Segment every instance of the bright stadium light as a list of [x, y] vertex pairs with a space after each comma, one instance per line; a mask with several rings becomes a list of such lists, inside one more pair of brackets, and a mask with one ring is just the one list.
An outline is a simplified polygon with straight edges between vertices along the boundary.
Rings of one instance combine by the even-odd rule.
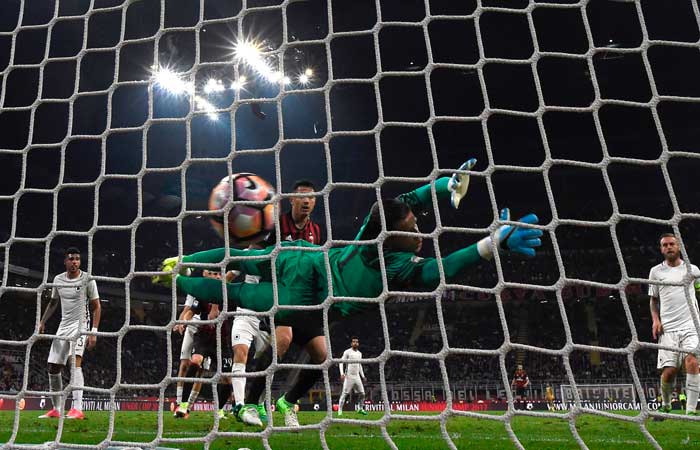
[[216, 112], [216, 108], [209, 102], [205, 99], [200, 96], [196, 96], [194, 97], [196, 109], [207, 112], [207, 115], [210, 120], [214, 121], [218, 120], [218, 115]]
[[244, 87], [244, 83], [239, 80], [235, 81], [234, 80], [231, 84], [231, 89], [234, 90], [239, 90], [243, 88]]
[[291, 78], [288, 76], [284, 76], [283, 78], [283, 82], [286, 86], [287, 85], [291, 84]]
[[236, 44], [234, 48], [234, 52], [235, 58], [242, 61], [247, 63], [261, 58], [260, 51], [258, 45], [251, 41], [245, 41]]
[[270, 73], [266, 74], [264, 74], [268, 80], [272, 83], [276, 83], [283, 79], [283, 75], [279, 72], [275, 71], [271, 71]]
[[221, 80], [209, 79], [205, 85], [204, 88], [204, 92], [207, 94], [218, 92], [222, 92], [225, 89]]
[[299, 76], [299, 83], [303, 85], [305, 85], [309, 83], [309, 76], [305, 75], [307, 74], [303, 74]]
[[181, 75], [167, 68], [160, 68], [154, 70], [152, 77], [157, 86], [175, 95], [194, 92], [193, 86], [181, 78]]
[[313, 70], [310, 68], [306, 68], [304, 72], [304, 76], [305, 75], [308, 77], [312, 77], [313, 75]]

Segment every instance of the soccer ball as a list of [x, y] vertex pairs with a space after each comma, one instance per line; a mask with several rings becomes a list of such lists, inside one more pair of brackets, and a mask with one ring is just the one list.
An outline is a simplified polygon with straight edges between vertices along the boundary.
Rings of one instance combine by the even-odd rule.
[[[274, 204], [256, 205], [234, 204], [228, 211], [227, 231], [232, 244], [239, 246], [246, 246], [266, 239], [274, 228]], [[210, 211], [223, 210], [230, 202], [241, 201], [259, 202], [271, 200], [276, 191], [266, 180], [252, 173], [239, 173], [222, 179], [218, 185], [214, 187], [211, 193], [208, 206]], [[224, 214], [213, 216], [210, 220], [215, 231], [224, 239], [225, 227]]]

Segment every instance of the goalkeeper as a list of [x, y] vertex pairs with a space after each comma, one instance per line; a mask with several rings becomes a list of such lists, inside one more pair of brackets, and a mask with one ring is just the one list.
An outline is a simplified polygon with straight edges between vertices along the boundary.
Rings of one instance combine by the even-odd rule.
[[[318, 305], [326, 299], [329, 291], [324, 252], [317, 250], [319, 246], [304, 241], [280, 242], [281, 249], [275, 261], [279, 305]], [[250, 257], [244, 260], [233, 260], [227, 268], [262, 277], [258, 284], [240, 283], [226, 283], [227, 298], [238, 306], [261, 312], [268, 311], [274, 305], [274, 292], [271, 275], [272, 263], [269, 255], [276, 247], [271, 246], [260, 250], [216, 249], [164, 260], [162, 271], [170, 272], [181, 263], [220, 263], [227, 257]], [[328, 249], [333, 296], [373, 298], [381, 294], [383, 287], [378, 244], [357, 244]], [[420, 236], [400, 235], [386, 238], [383, 245], [384, 263], [389, 290], [405, 290], [409, 288], [432, 290], [439, 286], [440, 276], [437, 259], [433, 258], [420, 258], [416, 256], [422, 245]], [[535, 248], [541, 245], [541, 230], [503, 224], [493, 235], [441, 259], [447, 283], [451, 282], [467, 268], [476, 264], [483, 259], [491, 260], [494, 248], [508, 250], [530, 257], [535, 256]], [[432, 203], [429, 184], [393, 199], [383, 199], [382, 206], [388, 231], [418, 232], [415, 213]], [[176, 274], [176, 285], [180, 290], [197, 298], [206, 298], [213, 302], [223, 303], [222, 281]], [[465, 174], [455, 174], [452, 178], [444, 177], [435, 181], [437, 199], [451, 197], [452, 206], [456, 208], [466, 193], [469, 177]], [[355, 240], [359, 241], [376, 239], [382, 230], [379, 204], [375, 203], [365, 220]], [[345, 316], [359, 313], [373, 304], [366, 302], [341, 301], [332, 304], [333, 311]], [[172, 274], [155, 276], [153, 282], [168, 285], [172, 284]], [[305, 312], [280, 308], [276, 314], [278, 319]], [[528, 214], [519, 221], [526, 224], [535, 224], [539, 221], [535, 214]], [[459, 169], [472, 169], [476, 161], [472, 158]], [[509, 220], [509, 211], [505, 208], [501, 213], [501, 220]], [[310, 249], [285, 249], [290, 246], [306, 247]]]

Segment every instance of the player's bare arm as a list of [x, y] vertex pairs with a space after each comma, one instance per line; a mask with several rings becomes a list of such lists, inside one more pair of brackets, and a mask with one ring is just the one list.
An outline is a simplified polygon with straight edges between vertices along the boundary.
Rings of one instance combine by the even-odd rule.
[[52, 317], [56, 310], [58, 306], [59, 302], [59, 298], [51, 298], [40, 320], [39, 327], [39, 333], [43, 335], [44, 331], [46, 322]]
[[[101, 316], [101, 303], [99, 298], [94, 299], [90, 300], [90, 304], [93, 324], [92, 325], [92, 332], [98, 332]], [[89, 335], [87, 342], [87, 349], [91, 350], [95, 347], [96, 343], [97, 335]]]
[[650, 309], [652, 320], [652, 333], [653, 339], [656, 339], [663, 334], [663, 327], [660, 318], [659, 300], [658, 297], [652, 296], [650, 298]]
[[[340, 376], [340, 380], [343, 381], [345, 380], [344, 366], [343, 362], [340, 362], [339, 365]], [[346, 359], [346, 354], [345, 352], [342, 356], [342, 359]]]
[[[191, 320], [194, 315], [194, 313], [189, 306], [185, 306], [178, 319], [178, 320], [183, 321], [187, 321]], [[175, 325], [172, 330], [182, 335], [184, 332], [186, 325], [181, 323]]]
[[213, 320], [217, 318], [219, 316], [220, 312], [219, 305], [217, 304], [212, 304], [208, 315], [208, 320]]

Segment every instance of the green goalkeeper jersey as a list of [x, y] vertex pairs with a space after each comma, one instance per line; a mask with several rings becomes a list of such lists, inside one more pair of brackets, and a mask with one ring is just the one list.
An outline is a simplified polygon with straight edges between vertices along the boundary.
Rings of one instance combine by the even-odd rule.
[[[323, 251], [313, 249], [320, 247], [305, 241], [281, 242], [281, 248], [275, 260], [278, 299], [279, 305], [312, 305], [322, 303], [329, 295], [327, 270]], [[334, 297], [377, 298], [384, 290], [377, 244], [358, 244], [329, 249], [327, 253]], [[227, 286], [228, 298], [243, 307], [258, 311], [267, 311], [273, 306], [272, 263], [269, 254], [275, 250], [275, 246], [260, 250], [247, 250], [229, 249], [228, 253], [233, 257], [248, 256], [262, 259], [234, 260], [233, 267], [246, 273], [263, 277], [258, 284], [233, 283]], [[433, 290], [439, 285], [440, 277], [437, 260], [433, 258], [421, 258], [410, 252], [399, 252], [384, 249], [383, 253], [388, 290]], [[220, 281], [204, 278], [195, 278], [180, 276], [177, 280], [178, 287], [187, 293], [199, 298], [209, 298], [213, 301], [223, 301], [223, 292]], [[451, 281], [467, 267], [481, 260], [475, 244], [457, 251], [442, 259], [446, 281]], [[416, 212], [431, 204], [430, 184], [398, 197]], [[226, 249], [217, 249], [184, 256], [183, 263], [220, 263], [226, 255]], [[344, 316], [360, 312], [373, 304], [349, 300], [333, 303], [332, 309]], [[435, 181], [435, 188], [438, 199], [449, 196], [448, 183], [450, 178], [441, 178]], [[355, 240], [361, 237], [369, 220], [368, 214]], [[278, 318], [286, 315], [292, 311], [280, 310]], [[291, 246], [309, 249], [285, 249]]]

